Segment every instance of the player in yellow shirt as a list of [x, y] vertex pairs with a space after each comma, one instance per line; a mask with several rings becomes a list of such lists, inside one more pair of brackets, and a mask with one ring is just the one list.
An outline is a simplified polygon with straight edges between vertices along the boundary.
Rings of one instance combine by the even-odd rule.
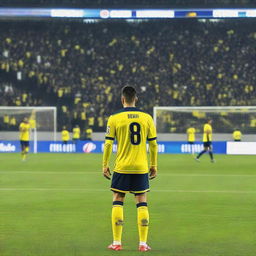
[[194, 154], [194, 148], [193, 144], [195, 143], [195, 132], [196, 132], [194, 127], [190, 126], [187, 130], [186, 132], [187, 134], [187, 141], [191, 148], [189, 149], [191, 149], [191, 153]]
[[19, 126], [20, 136], [21, 152], [22, 160], [25, 161], [27, 157], [27, 155], [29, 151], [29, 147], [30, 129], [30, 125], [28, 119], [29, 118], [24, 118], [22, 122], [21, 122]]
[[73, 141], [75, 142], [79, 140], [80, 138], [80, 129], [78, 125], [75, 125], [74, 129], [73, 127]]
[[211, 159], [211, 162], [214, 163], [215, 161], [213, 157], [212, 146], [212, 121], [210, 118], [206, 124], [204, 124], [203, 133], [203, 138], [204, 150], [203, 150], [199, 153], [195, 159], [195, 160], [199, 161], [199, 159], [202, 155], [208, 151]]
[[233, 133], [233, 137], [234, 141], [241, 141], [242, 134], [240, 130], [239, 129], [235, 129]]
[[195, 131], [196, 133], [194, 126], [193, 128], [192, 126], [188, 128], [186, 132], [187, 134], [187, 140], [188, 144], [194, 144], [195, 140]]
[[66, 126], [63, 126], [62, 133], [61, 131], [62, 139], [63, 144], [67, 144], [70, 139], [69, 131], [66, 129]]
[[[137, 206], [137, 216], [139, 235], [140, 240], [139, 245], [139, 251], [148, 251], [151, 249], [147, 244], [149, 217], [146, 193], [149, 189], [149, 179], [155, 178], [157, 174], [157, 154], [156, 129], [152, 117], [134, 106], [137, 100], [136, 91], [132, 86], [127, 86], [122, 89], [121, 101], [124, 108], [109, 117], [105, 141], [103, 159], [103, 175], [110, 180], [111, 174], [109, 164], [113, 143], [116, 139], [118, 146], [111, 188], [113, 195], [112, 220], [113, 242], [108, 248], [117, 251], [122, 250], [121, 241], [122, 233], [122, 229], [124, 221], [123, 214], [123, 205], [126, 193], [134, 193]], [[150, 166], [148, 169], [147, 149], [146, 144], [147, 140], [149, 144], [150, 162]]]

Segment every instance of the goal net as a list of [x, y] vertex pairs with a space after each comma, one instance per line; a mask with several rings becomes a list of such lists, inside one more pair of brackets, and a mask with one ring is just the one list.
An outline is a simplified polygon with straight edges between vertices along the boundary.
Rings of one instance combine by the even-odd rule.
[[[231, 135], [234, 129], [239, 129], [244, 135], [249, 136], [255, 134], [256, 126], [256, 107], [252, 106], [243, 106], [221, 107], [177, 107], [163, 106], [161, 107], [154, 107], [154, 120], [157, 127], [158, 133], [167, 133], [174, 136], [172, 137], [173, 139], [178, 138], [181, 140], [186, 140], [186, 129], [192, 126], [195, 128], [197, 133], [202, 133], [203, 124], [208, 120], [212, 118], [213, 122], [214, 140], [231, 140]], [[197, 139], [201, 140], [201, 137], [197, 137]]]
[[19, 136], [18, 134], [19, 130], [19, 126], [25, 117], [28, 118], [30, 124], [31, 130], [30, 135], [30, 139], [33, 143], [32, 144], [32, 149], [36, 154], [37, 150], [37, 140], [56, 140], [57, 122], [56, 117], [57, 119], [57, 112], [56, 107], [0, 107], [0, 128], [2, 135], [1, 137], [8, 140], [19, 140]]

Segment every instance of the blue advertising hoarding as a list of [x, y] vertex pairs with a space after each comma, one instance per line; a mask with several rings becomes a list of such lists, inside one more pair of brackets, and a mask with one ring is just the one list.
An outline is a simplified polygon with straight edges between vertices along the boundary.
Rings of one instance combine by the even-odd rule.
[[90, 19], [163, 19], [186, 18], [214, 19], [233, 18], [251, 18], [256, 17], [256, 8], [216, 8], [210, 8], [206, 9], [196, 8], [189, 8], [181, 9], [177, 8], [168, 9], [170, 8], [160, 9], [99, 9], [64, 8], [12, 8], [0, 7], [0, 17], [11, 18], [15, 18], [19, 17], [26, 18], [63, 18]]
[[[103, 153], [104, 141], [79, 141], [76, 143], [72, 143], [64, 144], [60, 141], [38, 141], [36, 149], [34, 146], [34, 142], [30, 143], [30, 152], [34, 152], [34, 148], [38, 153]], [[203, 144], [201, 142], [197, 142], [193, 145], [190, 145], [185, 142], [179, 141], [175, 142], [163, 141], [158, 141], [158, 153], [181, 154], [185, 154], [196, 153], [200, 152], [203, 148]], [[20, 152], [20, 145], [19, 141], [0, 141], [0, 152]], [[213, 142], [213, 149], [214, 153], [219, 154], [226, 154], [227, 143], [223, 141], [224, 142]], [[113, 151], [116, 152], [117, 148], [117, 144], [113, 144]]]

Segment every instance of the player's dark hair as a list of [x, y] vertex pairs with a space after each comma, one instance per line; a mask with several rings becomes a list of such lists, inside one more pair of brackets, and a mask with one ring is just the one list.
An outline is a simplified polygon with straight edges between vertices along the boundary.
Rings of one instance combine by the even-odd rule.
[[123, 86], [122, 92], [122, 96], [126, 99], [124, 100], [128, 103], [132, 103], [135, 100], [136, 96], [136, 91], [134, 87], [130, 86], [126, 86], [124, 88]]

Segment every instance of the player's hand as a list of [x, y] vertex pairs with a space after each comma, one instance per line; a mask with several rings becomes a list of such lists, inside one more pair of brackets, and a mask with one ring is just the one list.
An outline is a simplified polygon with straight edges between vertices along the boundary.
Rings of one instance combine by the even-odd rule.
[[149, 174], [149, 179], [154, 179], [157, 175], [157, 171], [156, 167], [150, 167]]
[[105, 178], [110, 180], [111, 178], [111, 173], [109, 167], [103, 167], [103, 175]]

